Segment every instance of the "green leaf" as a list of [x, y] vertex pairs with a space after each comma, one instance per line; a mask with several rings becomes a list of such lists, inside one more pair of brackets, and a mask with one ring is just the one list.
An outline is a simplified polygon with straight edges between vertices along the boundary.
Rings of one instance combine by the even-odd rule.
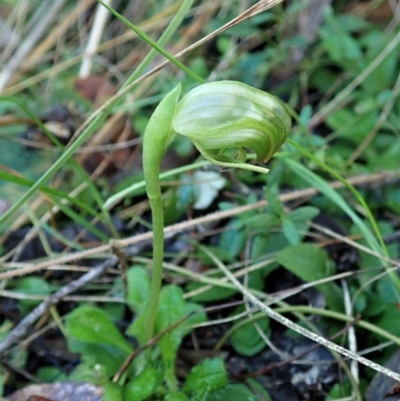
[[[382, 266], [386, 265], [381, 259], [369, 254], [364, 252], [360, 252], [360, 267], [363, 269], [367, 269]], [[379, 221], [378, 224], [379, 229], [383, 235], [390, 235], [394, 233], [392, 226], [386, 222]], [[359, 278], [360, 284], [365, 284], [375, 277], [376, 273], [375, 271], [365, 271]], [[393, 259], [398, 259], [399, 253], [396, 243], [387, 245], [388, 256]], [[350, 230], [351, 235], [358, 235], [362, 232], [359, 227], [354, 225]], [[368, 242], [362, 237], [359, 241], [360, 245], [368, 246]], [[370, 228], [369, 222], [365, 222], [366, 226]], [[391, 293], [396, 292], [392, 285], [392, 287]]]
[[236, 258], [242, 251], [246, 242], [247, 236], [245, 230], [239, 230], [236, 226], [238, 220], [233, 220], [227, 224], [226, 228], [221, 235], [219, 245], [221, 249], [226, 251], [232, 258]]
[[[261, 401], [261, 399], [256, 396], [250, 389], [243, 384], [239, 383], [240, 384], [235, 384], [229, 385], [208, 395], [206, 398], [206, 401], [245, 401], [243, 400], [250, 401]], [[270, 397], [266, 398], [263, 398], [263, 400], [271, 401]]]
[[293, 221], [288, 218], [284, 218], [282, 222], [283, 231], [285, 235], [285, 236], [290, 244], [298, 244], [300, 241], [300, 236], [299, 236], [297, 227]]
[[288, 218], [294, 222], [304, 222], [313, 220], [319, 213], [319, 209], [315, 207], [311, 206], [307, 206], [303, 207], [300, 207], [293, 210], [287, 215]]
[[340, 399], [346, 398], [346, 396], [347, 396], [351, 397], [352, 393], [352, 387], [350, 382], [347, 378], [347, 380], [335, 384], [330, 390], [327, 396], [326, 401], [334, 401]]
[[[206, 302], [211, 302], [218, 301], [230, 298], [230, 297], [238, 292], [236, 289], [226, 288], [214, 286], [213, 287], [192, 297], [192, 301], [201, 303]], [[186, 291], [193, 291], [201, 288], [205, 286], [203, 283], [194, 282], [192, 281], [185, 287]], [[208, 276], [214, 278], [220, 278], [224, 275], [218, 272], [214, 274]]]
[[123, 393], [123, 389], [122, 386], [117, 383], [111, 382], [107, 382], [104, 388], [103, 401], [124, 401]]
[[[156, 321], [156, 332], [159, 333], [168, 328], [186, 315], [187, 308], [186, 307], [186, 302], [183, 297], [183, 292], [180, 287], [173, 285], [168, 285], [163, 287], [160, 294], [160, 298]], [[180, 325], [161, 338], [165, 339], [168, 338], [169, 346], [178, 349], [181, 339], [181, 335], [184, 331], [182, 325]]]
[[[264, 349], [266, 345], [264, 339], [260, 335], [256, 329], [255, 324], [257, 324], [263, 332], [267, 335], [269, 331], [269, 320], [267, 316], [254, 322], [249, 322], [246, 324], [241, 323], [237, 325], [238, 327], [233, 333], [230, 338], [231, 344], [234, 349], [240, 354], [246, 356], [252, 356]], [[234, 315], [242, 312], [246, 309], [243, 305], [235, 309]]]
[[327, 182], [305, 167], [301, 164], [292, 159], [287, 158], [284, 161], [286, 165], [290, 168], [292, 172], [296, 174], [322, 193], [332, 202], [338, 206], [349, 216], [358, 227], [372, 249], [379, 253], [383, 253], [382, 246], [377, 242], [376, 236], [358, 216], [355, 212], [337, 191], [329, 186]]
[[328, 258], [327, 252], [313, 244], [300, 244], [289, 246], [280, 251], [277, 256], [277, 261], [287, 269], [306, 282], [317, 280], [325, 277], [332, 272], [327, 266]]
[[[155, 325], [156, 334], [160, 333], [174, 324], [180, 319], [184, 317], [187, 313], [187, 308], [186, 303], [183, 297], [183, 291], [178, 287], [174, 285], [163, 286], [161, 291], [158, 310]], [[165, 378], [171, 389], [176, 390], [177, 385], [175, 375], [175, 362], [177, 351], [182, 339], [185, 334], [185, 330], [183, 324], [181, 324], [162, 336], [158, 342], [160, 348], [165, 369]]]
[[[45, 296], [51, 293], [49, 284], [41, 278], [37, 277], [25, 277], [17, 280], [14, 289], [25, 294], [30, 295], [36, 295]], [[37, 305], [42, 301], [36, 300], [23, 299], [19, 301], [24, 310], [27, 312], [33, 307]]]
[[157, 387], [161, 385], [163, 380], [163, 374], [161, 371], [149, 366], [141, 373], [127, 384], [124, 391], [124, 399], [131, 401], [141, 401], [153, 394]]
[[342, 66], [350, 69], [354, 69], [354, 67], [359, 67], [362, 59], [362, 52], [359, 43], [354, 38], [344, 31], [338, 23], [335, 16], [333, 14], [332, 9], [328, 8], [325, 13], [325, 26], [320, 31], [322, 42], [332, 60]]
[[147, 316], [145, 312], [143, 312], [143, 313], [137, 316], [131, 325], [127, 328], [126, 333], [127, 334], [136, 338], [140, 346], [141, 346], [145, 345], [146, 341], [146, 335], [147, 319], [148, 321]]
[[[305, 282], [309, 282], [328, 277], [334, 273], [332, 265], [328, 261], [328, 255], [324, 250], [315, 245], [301, 243], [303, 244], [291, 245], [280, 251], [277, 255], [277, 261], [283, 266]], [[342, 295], [340, 290], [334, 283], [327, 283], [316, 286], [325, 296], [327, 304], [333, 309], [343, 309]]]
[[81, 355], [81, 364], [69, 375], [68, 379], [75, 381], [88, 381], [103, 385], [108, 382], [111, 377], [117, 372], [128, 355], [126, 353], [112, 346], [101, 344], [95, 344], [80, 342], [68, 337], [67, 342], [70, 352]]
[[326, 119], [326, 123], [333, 129], [340, 138], [343, 138], [351, 142], [352, 144], [357, 145], [366, 138], [368, 134], [373, 128], [378, 118], [378, 113], [374, 111], [364, 114], [357, 114], [352, 111], [346, 109], [342, 109], [333, 113]]
[[264, 232], [272, 228], [280, 225], [280, 220], [276, 215], [264, 213], [263, 214], [259, 214], [249, 217], [251, 218], [246, 219], [246, 226], [249, 231], [260, 231]]
[[127, 280], [128, 284], [127, 293], [127, 297], [126, 301], [131, 308], [137, 313], [142, 313], [147, 303], [150, 296], [150, 280], [145, 270], [141, 267], [133, 267], [127, 270]]
[[[395, 81], [398, 74], [398, 65], [399, 43], [397, 45], [385, 58], [380, 61], [378, 66], [361, 82], [362, 89], [366, 92], [375, 95], [385, 89], [390, 89], [394, 87]], [[390, 34], [385, 34], [381, 31], [377, 30], [371, 30], [361, 37], [362, 44], [366, 46], [366, 63], [370, 63], [374, 61], [379, 54], [383, 51], [393, 39], [394, 33]]]
[[164, 401], [189, 401], [189, 398], [182, 392], [174, 392], [167, 394], [165, 398], [164, 397]]
[[192, 369], [189, 374], [184, 384], [183, 389], [186, 393], [195, 393], [201, 391], [207, 391], [211, 392], [222, 388], [228, 383], [227, 373], [222, 359], [218, 358], [206, 359]]
[[[374, 324], [381, 329], [390, 332], [396, 336], [400, 336], [400, 312], [397, 305], [393, 303], [394, 304], [387, 304], [384, 312], [379, 318], [374, 321]], [[382, 340], [382, 337], [378, 336], [379, 340]]]
[[65, 381], [69, 380], [68, 379], [66, 373], [61, 370], [63, 368], [58, 368], [51, 366], [45, 366], [36, 371], [35, 375], [41, 382], [46, 383], [57, 383]]
[[66, 321], [66, 328], [67, 334], [80, 341], [95, 344], [105, 344], [113, 346], [128, 354], [132, 352], [133, 350], [132, 346], [128, 343], [118, 330], [114, 324], [105, 313], [96, 307], [88, 306], [80, 306], [67, 316]]

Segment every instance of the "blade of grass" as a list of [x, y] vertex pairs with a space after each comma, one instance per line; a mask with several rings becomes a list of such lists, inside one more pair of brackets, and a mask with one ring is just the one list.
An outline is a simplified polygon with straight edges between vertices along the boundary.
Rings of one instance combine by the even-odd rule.
[[[345, 201], [336, 190], [331, 187], [320, 177], [293, 159], [285, 158], [284, 162], [292, 171], [311, 185], [316, 188], [330, 200], [338, 206], [348, 215], [361, 231], [369, 245], [375, 252], [388, 256], [387, 251], [385, 246], [382, 247], [366, 224], [362, 220]], [[396, 272], [394, 272], [388, 268], [388, 263], [384, 262], [387, 269], [387, 272], [397, 290], [397, 293], [400, 293], [400, 280]], [[358, 202], [361, 197], [358, 191], [339, 175], [335, 171], [335, 176], [336, 178], [340, 177], [340, 180], [347, 188], [351, 187], [358, 194], [357, 198]], [[368, 210], [371, 215], [372, 219], [369, 220], [373, 227], [377, 227], [375, 231], [377, 237], [383, 239], [379, 230], [376, 222], [367, 206]], [[364, 207], [365, 202], [363, 199], [361, 203]], [[312, 160], [316, 159], [313, 155]]]
[[[32, 187], [5, 212], [0, 218], [0, 225], [7, 221], [33, 194], [65, 164], [73, 155], [78, 148], [92, 135], [95, 130], [107, 116], [111, 106], [119, 97], [120, 92], [124, 92], [128, 88], [121, 88], [117, 95], [112, 98], [103, 109], [94, 116], [80, 135], [75, 140], [72, 144], [65, 149], [59, 159], [36, 181]], [[42, 124], [35, 116], [35, 115], [28, 110], [28, 114], [40, 127]], [[162, 50], [162, 52], [168, 54], [168, 58], [172, 63], [175, 59], [180, 64], [174, 57]], [[3, 99], [17, 103], [14, 99], [2, 97]], [[102, 208], [103, 213], [107, 212], [106, 208]], [[154, 41], [149, 38], [151, 42], [158, 46]], [[134, 82], [134, 79], [129, 78], [129, 80]], [[196, 80], [202, 79], [196, 76]], [[185, 8], [188, 3], [184, 3]], [[88, 185], [93, 185], [90, 181]], [[183, 66], [186, 70], [188, 69], [184, 66]]]
[[[48, 137], [63, 153], [60, 157], [38, 181], [30, 185], [30, 189], [9, 208], [0, 218], [0, 225], [12, 216], [13, 213], [28, 200], [30, 196], [34, 194], [39, 189], [43, 190], [43, 187], [48, 188], [44, 183], [64, 164], [70, 162], [71, 165], [88, 185], [92, 192], [93, 197], [97, 203], [105, 222], [113, 236], [118, 237], [112, 222], [111, 218], [106, 210], [102, 210], [102, 206], [103, 202], [97, 189], [90, 178], [84, 170], [75, 160], [69, 161], [69, 157], [65, 156], [65, 154], [72, 156], [73, 152], [87, 139], [85, 138], [78, 141], [79, 138], [74, 142], [73, 151], [68, 152], [69, 148], [66, 151], [64, 147], [57, 139], [25, 104], [9, 96], [0, 96], [0, 99], [16, 104], [20, 108], [21, 108]], [[78, 204], [73, 198], [63, 194], [63, 197], [73, 204]], [[99, 214], [90, 209], [90, 213], [98, 217]], [[26, 182], [21, 184], [25, 186]], [[59, 166], [56, 169], [55, 165]]]
[[[168, 52], [163, 49], [158, 42], [156, 42], [147, 35], [139, 28], [133, 24], [116, 11], [100, 0], [96, 0], [111, 12], [115, 16], [119, 19], [125, 24], [154, 49], [165, 57], [173, 64], [185, 72], [191, 77], [195, 80], [201, 83], [205, 81], [192, 71]], [[135, 78], [130, 77], [123, 87], [128, 86]]]
[[[160, 37], [156, 44], [161, 47], [165, 45], [172, 36], [177, 30], [185, 17], [187, 13], [193, 4], [194, 0], [184, 0], [178, 11], [163, 33]], [[127, 80], [122, 87], [123, 88], [129, 85], [141, 75], [150, 64], [155, 57], [158, 53], [157, 47], [153, 47], [136, 69]]]
[[[45, 194], [46, 194], [57, 207], [61, 211], [72, 219], [75, 223], [80, 225], [103, 241], [108, 241], [110, 237], [94, 226], [92, 224], [75, 212], [69, 207], [58, 200], [58, 198], [64, 199], [72, 204], [77, 206], [91, 215], [96, 218], [99, 218], [99, 213], [85, 204], [63, 192], [47, 187], [42, 187], [37, 190]], [[34, 186], [34, 181], [12, 174], [0, 171], [0, 180], [2, 179], [16, 184], [28, 187]]]
[[[98, 217], [98, 212], [97, 212], [89, 206], [75, 198], [70, 197], [67, 193], [52, 188], [50, 187], [44, 186], [39, 188], [39, 191], [45, 194], [64, 199], [80, 208], [84, 211], [95, 217]], [[27, 187], [31, 187], [34, 185], [34, 181], [31, 180], [24, 177], [18, 176], [14, 174], [8, 173], [0, 170], [0, 180], [7, 181], [19, 185]]]
[[[380, 245], [378, 245], [373, 235], [368, 228], [364, 225], [362, 231], [370, 243], [370, 245], [375, 251], [383, 253], [385, 256], [389, 256], [385, 243], [376, 221], [369, 207], [361, 195], [353, 185], [352, 185], [338, 173], [307, 150], [290, 139], [287, 139], [287, 142], [298, 150], [305, 156], [338, 180], [354, 195], [356, 199], [363, 208], [372, 227]], [[305, 173], [310, 172], [298, 163], [297, 164], [303, 172], [307, 170]], [[324, 180], [320, 179], [320, 181], [324, 187], [329, 187]], [[286, 159], [285, 161], [293, 162], [293, 160]], [[309, 177], [314, 177], [317, 175], [313, 174]], [[358, 224], [361, 230], [361, 225]]]

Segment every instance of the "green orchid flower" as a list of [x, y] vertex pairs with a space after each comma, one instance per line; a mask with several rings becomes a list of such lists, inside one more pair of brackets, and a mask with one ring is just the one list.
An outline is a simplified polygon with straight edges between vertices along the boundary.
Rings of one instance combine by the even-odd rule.
[[213, 163], [230, 168], [235, 167], [265, 173], [269, 169], [247, 163], [247, 150], [254, 152], [258, 161], [266, 162], [273, 156], [286, 140], [291, 127], [291, 118], [284, 103], [274, 96], [239, 82], [231, 81], [220, 81], [200, 85], [192, 90], [179, 101], [181, 86], [174, 88], [159, 104], [150, 119], [143, 138], [143, 167], [148, 195], [152, 212], [153, 228], [153, 269], [151, 287], [152, 297], [149, 301], [147, 316], [147, 331], [146, 339], [150, 340], [153, 335], [154, 325], [161, 285], [164, 241], [163, 232], [163, 208], [159, 178], [161, 161], [169, 145], [178, 133], [189, 138], [204, 157]]

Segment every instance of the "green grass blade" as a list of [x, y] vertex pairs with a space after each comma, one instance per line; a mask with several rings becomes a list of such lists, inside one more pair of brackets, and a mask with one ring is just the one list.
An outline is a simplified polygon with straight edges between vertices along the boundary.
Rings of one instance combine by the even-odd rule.
[[[178, 11], [163, 33], [158, 40], [157, 45], [161, 47], [165, 45], [172, 36], [177, 30], [185, 17], [187, 13], [193, 4], [194, 0], [184, 0]], [[147, 68], [158, 53], [157, 49], [153, 47], [151, 50], [135, 70], [122, 87], [124, 88], [136, 80], [145, 70]], [[200, 78], [196, 79], [199, 80]]]
[[[384, 241], [376, 220], [373, 215], [369, 207], [361, 195], [353, 185], [352, 185], [338, 173], [308, 151], [301, 146], [289, 139], [287, 139], [287, 142], [298, 150], [304, 155], [343, 184], [355, 197], [359, 203], [363, 208], [372, 227], [374, 231], [374, 234], [370, 233], [370, 236], [365, 238], [369, 237], [371, 242], [370, 245], [375, 251], [382, 253], [386, 256], [388, 256], [388, 252]], [[378, 240], [380, 246], [376, 245], [375, 235]], [[302, 165], [303, 171], [306, 169]], [[369, 232], [371, 231], [367, 229]]]
[[[172, 55], [166, 51], [156, 42], [148, 36], [140, 29], [134, 25], [129, 21], [117, 12], [107, 5], [100, 0], [96, 0], [105, 7], [115, 16], [119, 19], [131, 29], [140, 37], [156, 50], [158, 52], [168, 59], [169, 61], [182, 70], [195, 80], [201, 83], [205, 81], [178, 60]], [[133, 81], [133, 79], [130, 78], [130, 81]]]

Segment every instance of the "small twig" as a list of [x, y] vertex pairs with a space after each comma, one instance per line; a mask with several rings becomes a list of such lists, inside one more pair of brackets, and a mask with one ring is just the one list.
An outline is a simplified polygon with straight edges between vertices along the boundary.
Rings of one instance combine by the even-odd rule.
[[146, 344], [132, 352], [126, 359], [119, 370], [113, 378], [112, 382], [118, 382], [121, 377], [126, 370], [136, 357], [145, 350], [150, 347], [156, 344], [158, 340], [166, 334], [174, 329], [190, 317], [197, 312], [192, 312], [177, 321], [147, 342]]
[[334, 231], [315, 223], [310, 222], [309, 225], [314, 228], [321, 232], [326, 234], [333, 238], [338, 239], [342, 242], [346, 243], [357, 249], [358, 249], [379, 259], [395, 266], [400, 267], [400, 262], [396, 260], [391, 259], [374, 251], [369, 248], [358, 243], [349, 238], [350, 237], [343, 236]]
[[75, 291], [103, 274], [108, 269], [114, 266], [119, 262], [117, 257], [113, 256], [103, 262], [76, 280], [70, 283], [49, 297], [39, 305], [23, 319], [18, 324], [8, 335], [6, 339], [0, 343], [0, 355], [2, 354], [15, 343], [21, 340], [26, 333], [29, 327], [47, 311], [52, 306], [56, 304], [65, 296]]
[[[267, 366], [256, 371], [247, 374], [235, 375], [238, 379], [242, 380], [250, 378], [265, 374], [275, 369], [280, 368], [297, 360], [304, 357], [306, 355], [321, 347], [321, 344], [317, 343], [311, 346], [302, 352], [287, 359], [280, 362], [273, 362]], [[331, 341], [345, 333], [357, 323], [361, 316], [357, 316], [353, 322], [347, 323], [345, 327], [335, 334], [329, 337]]]
[[18, 374], [22, 376], [32, 382], [38, 383], [42, 383], [42, 381], [37, 377], [33, 375], [27, 371], [4, 359], [0, 358], [0, 364], [4, 366], [7, 369], [13, 371]]
[[[175, 234], [196, 226], [228, 218], [253, 210], [259, 209], [268, 206], [268, 201], [262, 200], [252, 204], [236, 207], [229, 210], [220, 211], [197, 218], [172, 225], [165, 228], [164, 234]], [[110, 244], [106, 244], [101, 246], [63, 256], [56, 260], [52, 260], [2, 273], [0, 273], [0, 280], [23, 275], [35, 272], [39, 270], [47, 268], [56, 264], [63, 264], [110, 251]], [[400, 177], [400, 170], [395, 170], [369, 175], [361, 175], [348, 178], [347, 180], [350, 184], [358, 186], [372, 184], [381, 184]], [[278, 198], [283, 202], [287, 202], [302, 198], [314, 197], [319, 192], [314, 188], [305, 188], [307, 189], [297, 190], [287, 193], [281, 194]], [[123, 247], [148, 241], [152, 239], [152, 232], [149, 232], [121, 240], [115, 240], [113, 243]], [[331, 187], [337, 189], [345, 186], [339, 181], [334, 181], [330, 183]], [[338, 233], [330, 232], [330, 235], [336, 238]], [[365, 247], [365, 252], [374, 252]], [[385, 260], [382, 255], [373, 255]], [[348, 242], [353, 246], [354, 242], [349, 240]], [[395, 263], [389, 259], [389, 263]]]
[[[341, 282], [343, 290], [344, 298], [345, 311], [347, 316], [351, 316], [353, 311], [351, 297], [350, 299], [350, 294], [348, 286], [346, 280], [342, 279]], [[349, 327], [348, 334], [348, 338], [349, 350], [356, 354], [357, 350], [357, 340], [354, 327]], [[350, 367], [352, 375], [356, 384], [359, 384], [359, 373], [358, 364], [356, 360], [351, 360]]]
[[[109, 14], [108, 10], [99, 4], [97, 4], [96, 12], [93, 25], [85, 51], [83, 57], [81, 68], [79, 72], [79, 78], [87, 78], [90, 74], [91, 71], [93, 58], [97, 51], [98, 46], [100, 42], [103, 31]], [[103, 0], [107, 5], [111, 6], [112, 0]]]
[[120, 262], [121, 272], [121, 276], [122, 278], [125, 295], [127, 295], [128, 288], [127, 275], [127, 271], [129, 266], [128, 259], [127, 255], [121, 247], [114, 243], [114, 240], [110, 240], [111, 249], [115, 255], [116, 255]]
[[286, 327], [324, 346], [349, 358], [356, 360], [360, 363], [392, 378], [400, 382], [400, 374], [395, 372], [356, 354], [340, 346], [297, 324], [274, 310], [261, 301], [244, 287], [217, 257], [206, 248], [201, 248], [206, 253], [229, 279], [239, 291], [243, 294], [244, 298], [256, 305], [259, 309], [271, 318], [277, 321]]

